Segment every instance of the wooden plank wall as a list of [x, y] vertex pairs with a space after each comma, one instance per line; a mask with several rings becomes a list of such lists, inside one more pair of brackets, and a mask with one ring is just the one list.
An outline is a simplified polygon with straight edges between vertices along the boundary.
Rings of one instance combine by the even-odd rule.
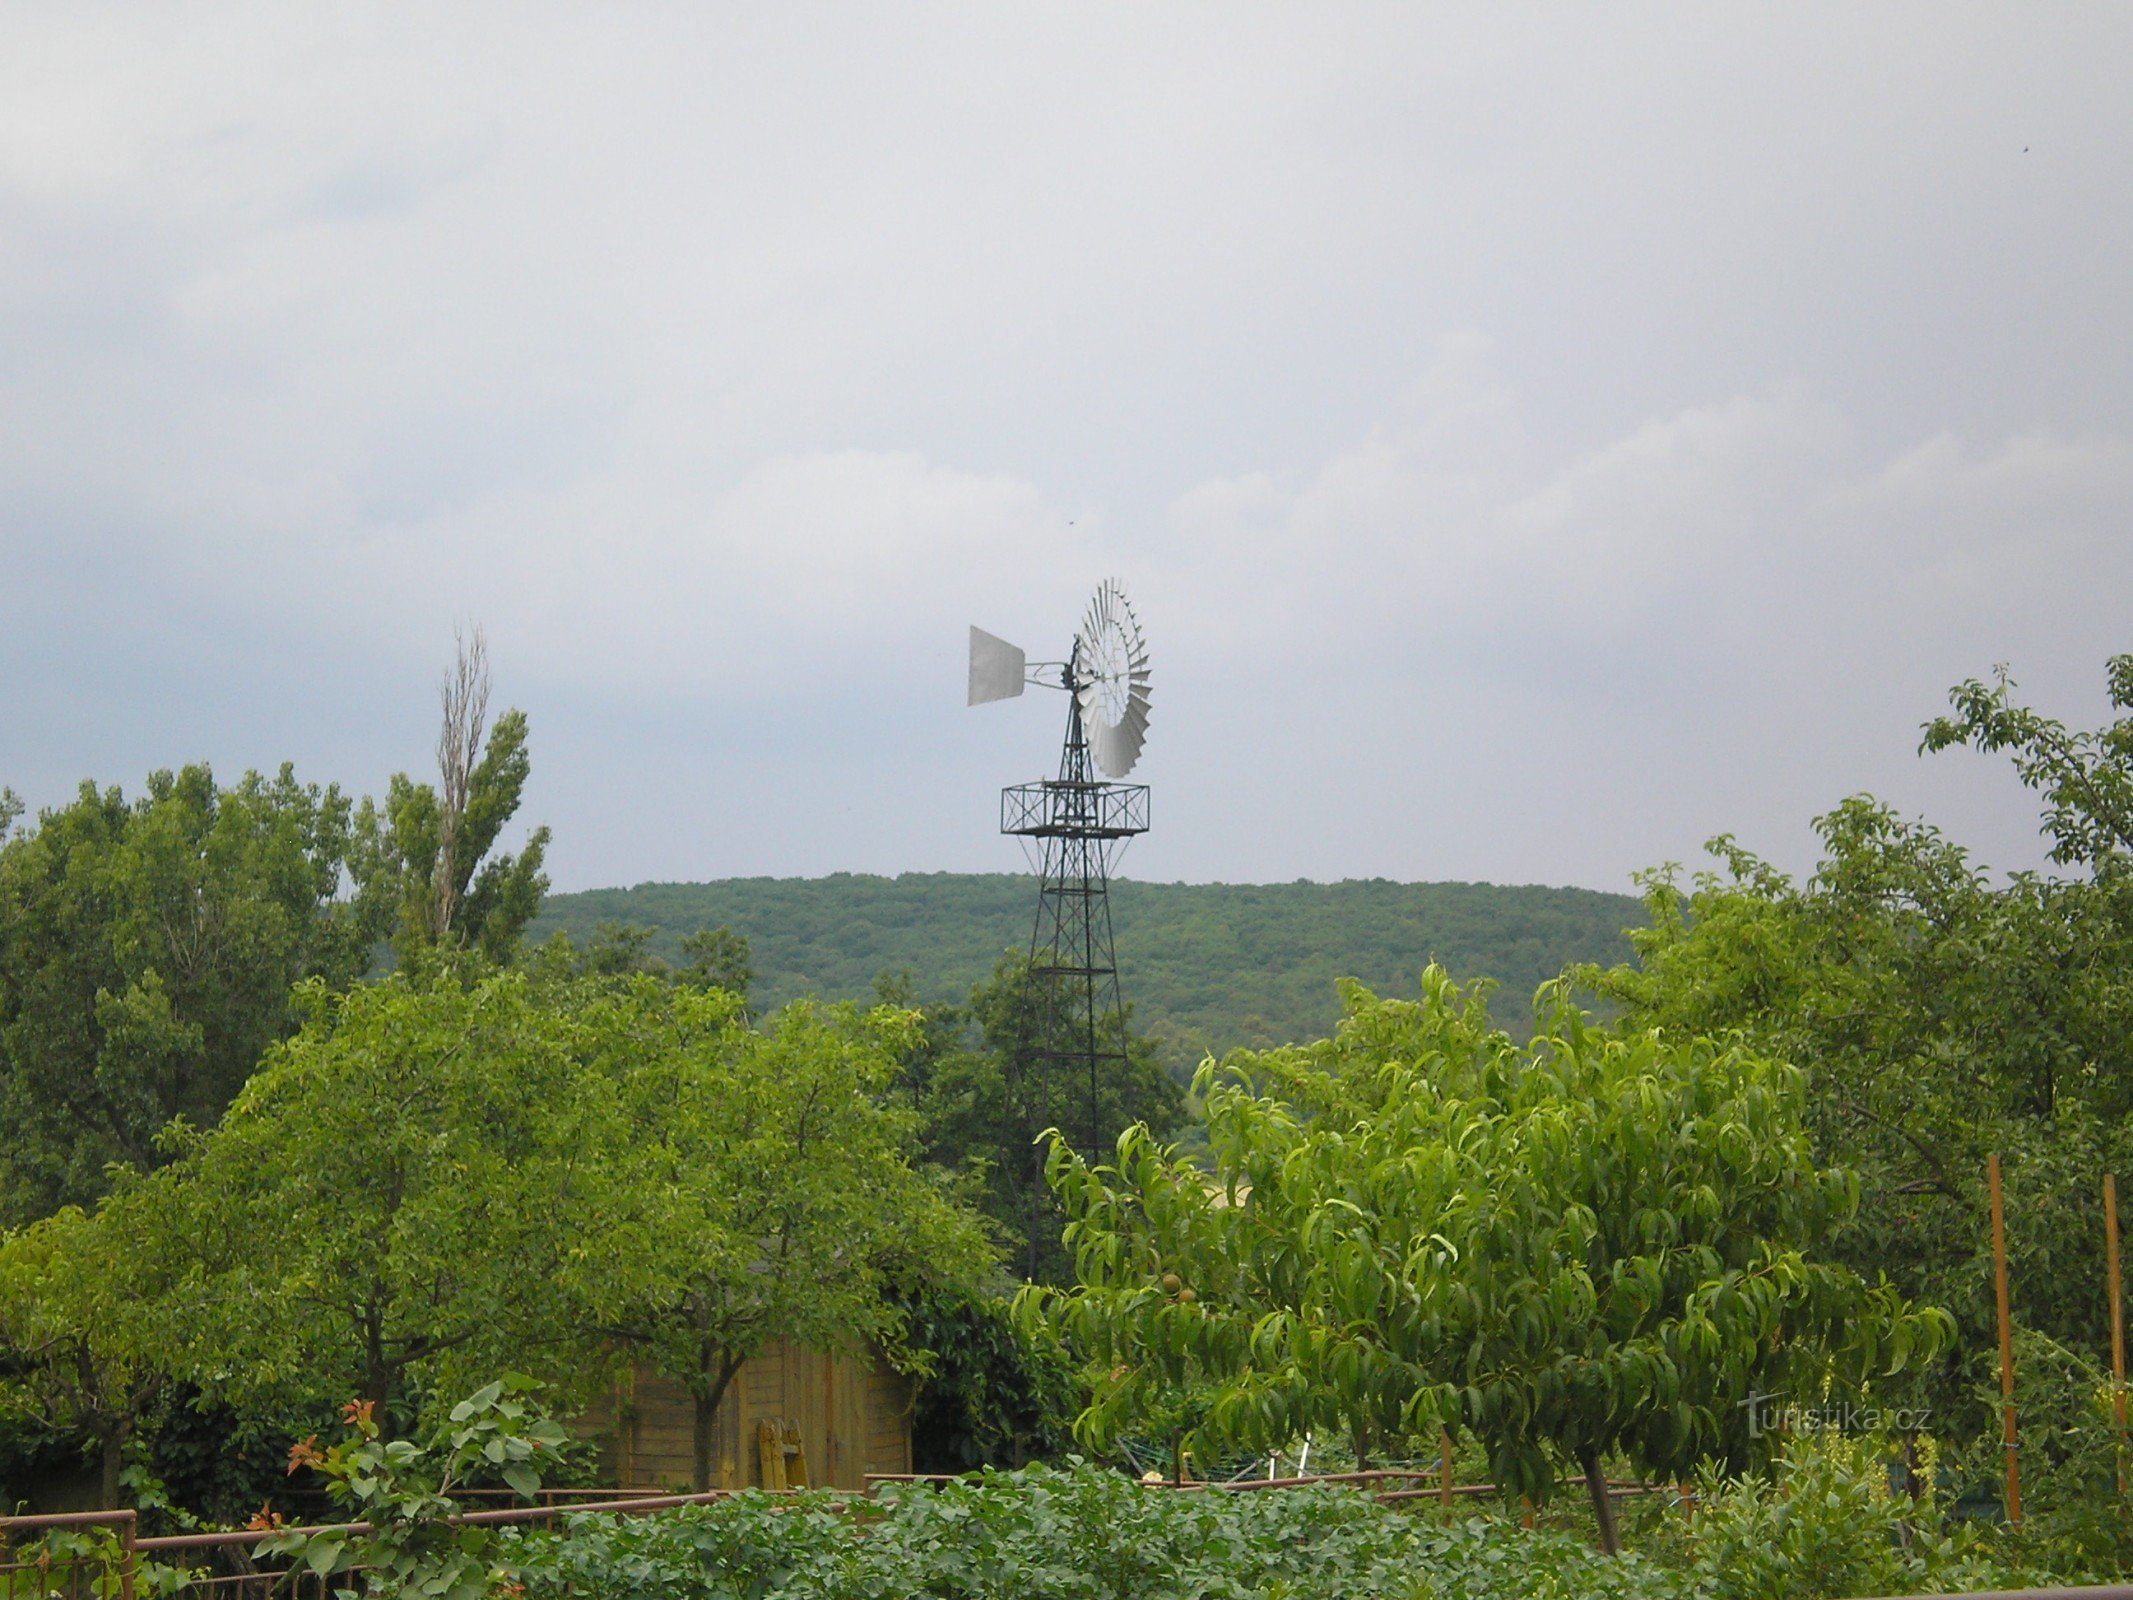
[[[755, 1428], [761, 1419], [781, 1418], [799, 1425], [812, 1483], [858, 1490], [868, 1472], [909, 1472], [911, 1456], [910, 1419], [914, 1395], [910, 1380], [879, 1360], [861, 1360], [782, 1344], [743, 1365], [721, 1403], [714, 1430], [713, 1467], [717, 1488], [760, 1485]], [[692, 1470], [694, 1401], [675, 1381], [639, 1369], [587, 1410], [574, 1432], [600, 1441], [606, 1482], [620, 1488], [687, 1488]]]

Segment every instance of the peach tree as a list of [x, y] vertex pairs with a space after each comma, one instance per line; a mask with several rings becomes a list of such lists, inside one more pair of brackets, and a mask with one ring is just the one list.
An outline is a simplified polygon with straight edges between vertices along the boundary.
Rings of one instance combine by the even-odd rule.
[[1815, 1164], [1804, 1129], [1802, 1075], [1726, 1041], [1596, 1027], [1554, 988], [1543, 991], [1531, 1040], [1521, 1045], [1488, 1025], [1483, 991], [1464, 993], [1432, 967], [1419, 1002], [1386, 1001], [1351, 986], [1335, 1038], [1202, 1068], [1213, 1172], [1206, 1172], [1130, 1129], [1109, 1165], [1093, 1166], [1055, 1142], [1048, 1170], [1067, 1212], [1080, 1286], [1070, 1293], [1027, 1292], [1024, 1314], [1047, 1314], [1086, 1354], [1095, 1390], [1079, 1432], [1102, 1449], [1181, 1393], [1213, 1387], [1200, 1434], [1212, 1448], [1269, 1448], [1311, 1432], [1344, 1432], [1360, 1460], [1401, 1444], [1430, 1450], [1441, 1428], [1478, 1437], [1505, 1492], [1545, 1498], [1562, 1469], [1585, 1480], [1605, 1545], [1618, 1547], [1604, 1467], [1618, 1458], [1643, 1475], [1672, 1478], [1707, 1460], [1744, 1468], [1765, 1452], [1756, 1403], [1777, 1395], [1807, 1406], [1848, 1395], [1938, 1348], [1947, 1322], [1820, 1254], [1857, 1206], [1855, 1179]]

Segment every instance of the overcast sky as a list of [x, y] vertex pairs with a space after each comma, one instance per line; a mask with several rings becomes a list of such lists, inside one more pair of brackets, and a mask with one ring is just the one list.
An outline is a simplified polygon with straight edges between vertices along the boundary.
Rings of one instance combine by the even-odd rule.
[[1630, 873], [1729, 829], [1791, 869], [1812, 865], [1811, 817], [1861, 789], [1931, 817], [1997, 867], [2035, 861], [2035, 811], [1999, 762], [1914, 752], [1950, 684], [2007, 662], [2032, 700], [2071, 722], [2103, 719], [2102, 662], [2133, 642], [2133, 7], [1935, 4], [1912, 7], [911, 6], [5, 7], [0, 29], [0, 778], [35, 805], [200, 758], [224, 776], [279, 763], [362, 792], [428, 764], [455, 620], [487, 628], [500, 698], [529, 712], [536, 769], [525, 816], [552, 824], [557, 887], [754, 874], [1019, 868], [995, 792], [1051, 766], [1065, 715], [1058, 695], [963, 707], [968, 623], [1058, 657], [1098, 579], [1123, 579], [1154, 647], [1153, 831], [1126, 859], [1132, 876], [1236, 881], [1355, 876], [1628, 886]]

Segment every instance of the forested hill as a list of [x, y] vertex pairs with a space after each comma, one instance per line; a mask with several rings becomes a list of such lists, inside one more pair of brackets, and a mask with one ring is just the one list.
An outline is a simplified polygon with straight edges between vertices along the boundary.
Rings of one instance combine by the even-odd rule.
[[[1642, 906], [1631, 897], [1580, 889], [1457, 883], [1409, 884], [1375, 880], [1265, 885], [1126, 882], [1114, 883], [1112, 901], [1122, 985], [1138, 1028], [1163, 1036], [1173, 1061], [1214, 1049], [1320, 1037], [1339, 1013], [1334, 980], [1352, 975], [1384, 994], [1413, 994], [1421, 968], [1434, 957], [1459, 977], [1499, 980], [1499, 1019], [1518, 1028], [1534, 988], [1573, 961], [1626, 959], [1625, 928], [1643, 923]], [[1027, 947], [1035, 907], [1036, 881], [1025, 875], [940, 873], [658, 884], [550, 895], [528, 937], [537, 941], [562, 928], [582, 944], [602, 921], [657, 929], [651, 952], [680, 965], [680, 937], [701, 928], [728, 926], [751, 941], [757, 1003], [773, 1007], [804, 992], [839, 998], [865, 995], [877, 973], [908, 969], [921, 997], [961, 1000], [1009, 947]]]

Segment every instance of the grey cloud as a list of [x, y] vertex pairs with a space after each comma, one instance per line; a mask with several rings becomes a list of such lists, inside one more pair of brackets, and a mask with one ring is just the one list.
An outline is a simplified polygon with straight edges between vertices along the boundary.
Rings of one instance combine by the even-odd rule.
[[2129, 157], [2119, 70], [2133, 27], [2121, 13], [1971, 6], [1753, 14], [1141, 11], [1095, 6], [1060, 12], [670, 14], [622, 11], [10, 13], [0, 35], [0, 773], [39, 800], [192, 756], [305, 764], [364, 787], [426, 757], [432, 676], [457, 616], [481, 617], [536, 728], [536, 795], [567, 884], [752, 871], [1008, 865], [989, 791], [1042, 766], [1057, 735], [1050, 708], [964, 714], [955, 652], [970, 620], [1051, 651], [1098, 575], [1124, 575], [1159, 648], [1159, 718], [1147, 765], [1164, 820], [1133, 860], [1147, 874], [1479, 876], [1605, 884], [1725, 827], [1804, 865], [1807, 816], [1858, 787], [1934, 812], [2003, 864], [2035, 858], [2022, 800], [1990, 766], [1910, 754], [1948, 682], [2006, 659], [2054, 711], [2089, 718], [2133, 588]]

